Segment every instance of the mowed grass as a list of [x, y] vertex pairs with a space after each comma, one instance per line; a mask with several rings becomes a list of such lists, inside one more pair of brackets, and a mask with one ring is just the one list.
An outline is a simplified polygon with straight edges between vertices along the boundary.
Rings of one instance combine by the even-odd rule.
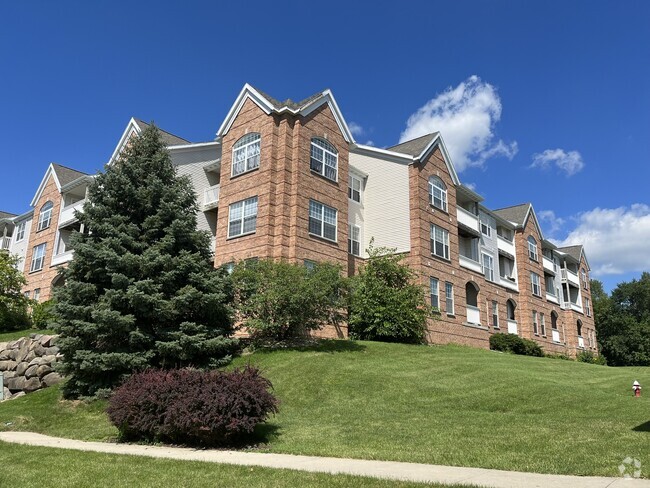
[[0, 479], [0, 486], [4, 486], [3, 478], [12, 486], [27, 488], [67, 488], [154, 487], [199, 487], [210, 486], [236, 488], [274, 487], [283, 488], [290, 486], [312, 487], [357, 488], [413, 488], [425, 486], [443, 487], [437, 484], [428, 485], [375, 479], [354, 476], [299, 472], [293, 470], [235, 466], [201, 462], [177, 461], [130, 456], [125, 456], [35, 447], [30, 447], [0, 442], [0, 465], [6, 467], [5, 474]]
[[26, 329], [22, 330], [7, 332], [0, 332], [0, 342], [7, 342], [15, 340], [24, 337], [29, 337], [30, 334], [53, 334], [54, 332], [50, 330], [44, 329], [36, 330], [38, 329]]
[[[618, 476], [618, 465], [628, 456], [641, 460], [643, 477], [650, 477], [650, 402], [647, 394], [633, 399], [631, 385], [636, 378], [643, 385], [650, 385], [650, 368], [611, 368], [559, 360], [523, 357], [457, 346], [418, 346], [346, 341], [325, 341], [318, 347], [299, 350], [259, 352], [236, 359], [233, 366], [258, 365], [273, 384], [281, 403], [280, 412], [258, 431], [266, 441], [257, 449], [270, 452], [402, 461], [564, 474]], [[106, 421], [103, 402], [79, 403], [58, 401], [58, 389], [49, 389], [0, 405], [0, 430], [28, 430], [65, 437], [105, 440], [114, 438], [117, 432]]]

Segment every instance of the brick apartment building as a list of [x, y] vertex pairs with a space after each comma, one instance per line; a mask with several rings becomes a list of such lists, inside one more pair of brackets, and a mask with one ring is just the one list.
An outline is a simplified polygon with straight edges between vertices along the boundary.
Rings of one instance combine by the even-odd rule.
[[[491, 211], [482, 205], [483, 197], [461, 183], [439, 133], [433, 133], [383, 150], [356, 143], [329, 89], [299, 102], [277, 100], [246, 84], [223, 121], [213, 142], [193, 143], [167, 132], [162, 133], [178, 173], [191, 177], [199, 203], [198, 228], [211, 232], [215, 266], [230, 266], [239, 260], [273, 258], [307, 265], [323, 260], [342, 264], [352, 275], [363, 262], [370, 242], [406, 254], [409, 265], [418, 272], [432, 305], [439, 310], [438, 318], [429, 322], [428, 341], [435, 343], [458, 343], [488, 348], [490, 334], [508, 331], [539, 342], [547, 352], [575, 355], [580, 350], [598, 351], [589, 288], [589, 266], [582, 246], [559, 248], [544, 238], [531, 203]], [[47, 300], [57, 282], [57, 268], [74, 257], [68, 245], [71, 232], [80, 229], [73, 212], [82, 208], [92, 176], [51, 163], [31, 203], [31, 210], [21, 215], [0, 214], [0, 246], [21, 257], [21, 268], [29, 280], [24, 292], [39, 300]], [[147, 126], [135, 117], [128, 124], [108, 163], [116, 159], [129, 139]]]

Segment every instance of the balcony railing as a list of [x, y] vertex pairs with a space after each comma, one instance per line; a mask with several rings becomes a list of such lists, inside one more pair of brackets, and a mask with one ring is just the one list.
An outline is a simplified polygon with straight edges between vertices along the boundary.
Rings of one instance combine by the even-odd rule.
[[11, 238], [9, 237], [3, 237], [1, 238], [0, 239], [0, 249], [4, 250], [8, 250], [10, 246], [11, 240]]
[[478, 235], [480, 233], [479, 228], [479, 221], [478, 217], [470, 212], [459, 206], [457, 208], [457, 215], [458, 223], [463, 225], [468, 228], [475, 231]]
[[513, 242], [506, 239], [498, 235], [497, 240], [498, 249], [503, 251], [512, 256], [516, 256], [515, 251], [515, 246]]
[[517, 282], [508, 278], [509, 277], [500, 276], [499, 282], [501, 285], [514, 291], [518, 291], [518, 287]]
[[206, 189], [204, 193], [203, 209], [207, 210], [218, 207], [220, 189], [220, 185], [216, 185]]
[[51, 265], [54, 266], [66, 263], [72, 260], [73, 259], [74, 251], [70, 250], [53, 256], [52, 259]]
[[552, 332], [552, 338], [553, 342], [560, 343], [560, 334], [558, 330], [557, 329], [553, 329]]
[[482, 267], [480, 263], [469, 257], [459, 254], [459, 264], [464, 267], [470, 269], [479, 273], [482, 273]]
[[555, 273], [557, 272], [556, 265], [554, 261], [545, 256], [544, 255], [542, 259], [543, 261], [543, 265], [545, 270], [551, 272], [551, 273]]
[[467, 311], [467, 322], [471, 324], [475, 324], [480, 325], [480, 312], [479, 308], [476, 307], [471, 305], [466, 305]]
[[518, 332], [517, 326], [517, 322], [514, 320], [508, 319], [507, 321], [508, 333], [513, 334], [517, 334]]
[[576, 287], [580, 287], [580, 285], [577, 273], [572, 272], [572, 271], [565, 268], [561, 268], [561, 274], [563, 282], [567, 282], [567, 281], [571, 284], [575, 285]]
[[63, 227], [77, 220], [75, 216], [75, 211], [83, 212], [83, 206], [86, 200], [84, 199], [67, 206], [62, 209], [61, 214], [59, 221], [59, 228]]

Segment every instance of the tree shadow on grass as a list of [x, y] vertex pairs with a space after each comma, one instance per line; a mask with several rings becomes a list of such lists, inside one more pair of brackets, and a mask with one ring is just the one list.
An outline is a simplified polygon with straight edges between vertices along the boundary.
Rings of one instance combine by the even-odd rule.
[[648, 421], [635, 427], [631, 430], [638, 432], [650, 432], [650, 421]]

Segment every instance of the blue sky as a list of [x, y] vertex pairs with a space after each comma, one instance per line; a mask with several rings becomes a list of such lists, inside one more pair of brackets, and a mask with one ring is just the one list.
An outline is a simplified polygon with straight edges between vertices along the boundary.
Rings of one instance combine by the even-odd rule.
[[604, 280], [607, 288], [650, 269], [650, 210], [648, 196], [650, 176], [650, 1], [488, 2], [268, 2], [16, 2], [0, 5], [0, 78], [1, 210], [24, 213], [49, 162], [56, 162], [90, 173], [103, 167], [131, 116], [137, 116], [192, 141], [210, 141], [246, 81], [275, 97], [299, 99], [330, 87], [348, 123], [355, 127], [357, 140], [385, 147], [427, 130], [441, 130], [464, 182], [474, 185], [491, 209], [531, 201], [541, 218], [547, 236], [561, 243], [585, 242], [593, 274]]

